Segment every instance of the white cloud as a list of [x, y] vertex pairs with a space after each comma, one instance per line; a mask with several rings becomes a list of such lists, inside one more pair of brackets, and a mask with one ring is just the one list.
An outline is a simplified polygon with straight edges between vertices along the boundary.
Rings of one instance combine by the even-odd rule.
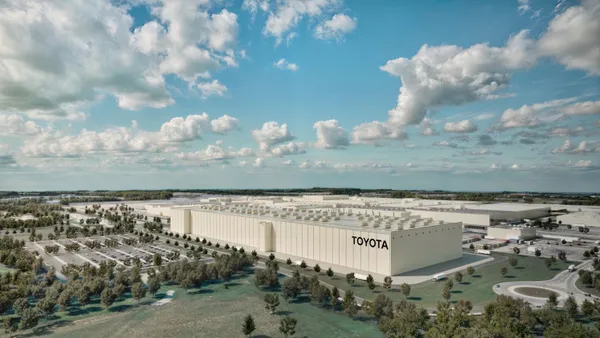
[[246, 167], [248, 165], [247, 161], [241, 160], [243, 161], [239, 161], [238, 166], [241, 167]]
[[569, 69], [581, 69], [591, 74], [600, 75], [600, 40], [600, 2], [596, 0], [582, 0], [581, 5], [577, 6], [572, 6], [555, 16], [551, 21], [546, 31], [542, 36], [539, 42], [539, 47], [542, 52], [547, 55], [552, 56], [559, 62], [564, 65]]
[[439, 133], [433, 126], [432, 122], [429, 118], [425, 117], [422, 121], [420, 125], [420, 134], [424, 136], [434, 136], [439, 135]]
[[479, 121], [483, 120], [487, 120], [495, 117], [495, 114], [491, 113], [483, 113], [478, 115], [473, 118], [475, 120], [479, 120]]
[[[498, 128], [503, 129], [529, 127], [535, 127], [540, 125], [549, 120], [554, 120], [560, 118], [562, 115], [559, 108], [576, 100], [576, 96], [571, 98], [560, 99], [529, 105], [524, 105], [517, 109], [508, 109], [502, 114]], [[559, 112], [556, 116], [543, 117], [539, 114], [547, 111], [551, 111], [552, 112], [557, 111]]]
[[445, 105], [460, 105], [479, 100], [497, 98], [502, 89], [506, 88], [509, 83], [510, 71], [526, 68], [535, 64], [537, 57], [535, 50], [535, 41], [528, 38], [526, 30], [510, 37], [504, 47], [491, 47], [487, 44], [477, 44], [466, 49], [453, 45], [447, 45], [432, 47], [425, 45], [420, 48], [416, 55], [410, 59], [400, 58], [388, 61], [381, 69], [401, 79], [402, 85], [398, 99], [397, 107], [388, 112], [390, 124], [396, 125], [419, 124], [430, 109]]
[[259, 9], [265, 12], [269, 10], [269, 0], [244, 0], [242, 4], [242, 8], [247, 11], [251, 13], [252, 17], [254, 18]]
[[314, 18], [318, 19], [325, 13], [331, 12], [340, 6], [342, 2], [341, 0], [291, 0], [289, 1], [276, 1], [274, 8], [267, 8], [267, 6], [255, 6], [255, 1], [248, 1], [248, 4], [245, 8], [255, 13], [258, 8], [265, 10], [269, 9], [269, 14], [263, 32], [267, 36], [271, 36], [276, 38], [277, 45], [284, 40], [291, 40], [296, 34], [293, 30], [304, 17]]
[[579, 160], [578, 162], [573, 165], [573, 167], [590, 167], [592, 166], [592, 162], [589, 160]]
[[144, 107], [162, 108], [174, 102], [166, 90], [164, 80], [155, 67], [155, 60], [134, 49], [130, 43], [133, 20], [123, 9], [103, 0], [91, 1], [69, 0], [60, 1], [46, 0], [24, 0], [20, 1], [4, 1], [0, 13], [0, 92], [1, 110], [7, 112], [22, 112], [36, 119], [82, 119], [82, 114], [79, 110], [85, 103], [95, 101], [101, 93], [111, 94], [116, 98], [119, 106], [124, 109], [138, 109]]
[[260, 157], [257, 157], [252, 165], [257, 168], [261, 168], [266, 166], [266, 162], [265, 162], [264, 158]]
[[210, 123], [212, 132], [218, 134], [225, 134], [231, 131], [239, 129], [239, 119], [235, 118], [228, 115], [223, 115], [223, 116], [213, 120]]
[[443, 147], [457, 148], [459, 146], [456, 144], [451, 142], [445, 141], [438, 141], [440, 142], [436, 142], [432, 145], [436, 146]]
[[14, 114], [0, 114], [0, 136], [19, 135], [36, 135], [42, 132], [43, 128], [39, 126], [36, 122], [32, 121], [26, 121], [22, 115]]
[[592, 141], [582, 141], [576, 146], [571, 140], [567, 140], [559, 147], [553, 149], [552, 153], [556, 154], [560, 153], [575, 154], [592, 153], [596, 153], [600, 152], [600, 142]]
[[582, 134], [587, 130], [581, 126], [580, 126], [573, 128], [561, 127], [555, 128], [551, 130], [547, 133], [548, 136], [553, 137], [563, 137], [572, 136], [570, 137], [578, 136]]
[[202, 82], [197, 85], [197, 87], [200, 91], [203, 99], [206, 99], [211, 96], [223, 96], [229, 92], [226, 86], [222, 84], [217, 80], [214, 80], [210, 82]]
[[403, 129], [397, 127], [393, 128], [386, 123], [384, 123], [378, 121], [368, 122], [354, 127], [352, 133], [352, 144], [363, 144], [378, 145], [380, 141], [388, 139], [393, 140], [402, 140], [406, 139], [406, 134]]
[[319, 39], [334, 39], [341, 40], [345, 34], [352, 32], [356, 27], [356, 18], [353, 18], [344, 14], [336, 14], [329, 20], [327, 20], [316, 26], [314, 33], [315, 37]]
[[291, 63], [286, 60], [286, 59], [283, 58], [274, 63], [274, 67], [283, 70], [289, 70], [293, 72], [297, 71], [299, 68], [295, 63]]
[[218, 140], [214, 142], [216, 143], [215, 144], [218, 146], [220, 146], [224, 144], [224, 141], [222, 140]]
[[282, 156], [289, 155], [304, 154], [305, 152], [303, 143], [290, 142], [286, 144], [279, 145], [272, 147], [270, 153], [275, 156]]
[[491, 169], [495, 169], [493, 170], [497, 169], [500, 169], [500, 165], [496, 164], [492, 164]]
[[330, 149], [334, 149], [341, 148], [345, 147], [349, 145], [349, 135], [347, 131], [339, 125], [339, 121], [331, 119], [333, 120], [321, 121], [317, 121], [313, 126], [317, 131], [317, 141], [315, 145], [317, 148]]
[[327, 167], [327, 163], [323, 161], [303, 161], [298, 167], [301, 169], [312, 169], [310, 168], [318, 169], [322, 169]]
[[271, 121], [263, 124], [262, 129], [253, 130], [252, 135], [256, 142], [259, 143], [260, 149], [261, 151], [265, 151], [269, 150], [273, 146], [285, 142], [293, 140], [295, 137], [291, 133], [285, 123], [280, 126], [278, 123], [279, 122]]
[[177, 159], [188, 160], [202, 161], [217, 160], [224, 160], [233, 158], [227, 152], [220, 147], [216, 145], [209, 145], [206, 149], [191, 153], [183, 153], [176, 154]]
[[518, 5], [519, 3], [518, 10], [519, 14], [522, 15], [530, 11], [531, 11], [530, 0], [518, 0]]
[[99, 132], [84, 129], [75, 135], [66, 135], [60, 132], [55, 132], [49, 129], [26, 141], [21, 149], [25, 156], [34, 157], [77, 157], [90, 154], [109, 152], [119, 153], [138, 152], [168, 152], [176, 150], [179, 143], [200, 139], [204, 133], [211, 130], [210, 123], [221, 119], [210, 121], [208, 114], [204, 113], [199, 115], [190, 115], [186, 117], [176, 117], [164, 123], [158, 132], [151, 132], [138, 129], [135, 125], [131, 128], [123, 127], [109, 128]]
[[[565, 107], [560, 110], [566, 115], [585, 115], [600, 114], [600, 100], [596, 101], [579, 102]], [[599, 49], [600, 54], [600, 46]]]
[[190, 115], [184, 118], [182, 117], [176, 117], [165, 123], [161, 126], [160, 132], [168, 141], [179, 142], [189, 141], [200, 138], [202, 132], [208, 130], [209, 116], [205, 113], [198, 115]]
[[522, 167], [518, 164], [513, 164], [511, 167], [511, 169], [516, 170], [520, 169]]
[[454, 122], [447, 122], [444, 126], [444, 131], [454, 133], [469, 133], [474, 132], [478, 130], [478, 128], [476, 124], [469, 120], [462, 120], [464, 121]]
[[291, 166], [289, 165], [294, 165], [295, 163], [295, 161], [293, 160], [288, 160], [281, 162], [282, 165]]

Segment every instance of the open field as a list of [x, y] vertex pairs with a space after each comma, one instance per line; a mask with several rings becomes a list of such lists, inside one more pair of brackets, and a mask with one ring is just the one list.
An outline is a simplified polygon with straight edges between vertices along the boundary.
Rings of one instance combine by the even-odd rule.
[[265, 293], [257, 289], [251, 281], [251, 277], [247, 276], [232, 281], [229, 288], [225, 289], [222, 284], [216, 284], [188, 293], [177, 287], [163, 286], [160, 292], [164, 294], [168, 290], [174, 290], [175, 294], [172, 302], [159, 306], [135, 306], [135, 302], [130, 300], [112, 307], [119, 309], [130, 309], [123, 312], [105, 311], [96, 304], [91, 306], [96, 308], [95, 315], [65, 316], [53, 321], [54, 325], [48, 328], [39, 328], [34, 334], [50, 334], [54, 337], [183, 337], [242, 337], [241, 326], [244, 315], [253, 314], [257, 328], [253, 335], [257, 337], [280, 337], [279, 322], [283, 315], [290, 315], [298, 320], [296, 337], [383, 337], [373, 323], [356, 320], [329, 310], [322, 310], [308, 303], [294, 303], [288, 304], [282, 300], [275, 315], [270, 315], [264, 307], [263, 297]]
[[[557, 261], [549, 270], [544, 264], [544, 260], [539, 258], [506, 254], [492, 254], [495, 260], [480, 267], [476, 267], [474, 275], [469, 277], [465, 271], [461, 271], [464, 276], [461, 284], [454, 282], [451, 300], [468, 299], [475, 305], [482, 305], [495, 299], [496, 295], [492, 289], [495, 284], [508, 281], [537, 281], [551, 279], [559, 272], [566, 269], [572, 263]], [[378, 294], [383, 293], [395, 301], [406, 299], [395, 285], [391, 290], [387, 291], [379, 284], [374, 292], [370, 290], [364, 281], [356, 280], [353, 286], [349, 286], [344, 278], [337, 276], [330, 278], [324, 275], [323, 270], [320, 274], [320, 280], [344, 290], [352, 290], [356, 296], [372, 300], [376, 298]], [[442, 292], [444, 288], [444, 281], [428, 281], [423, 283], [411, 286], [410, 300], [422, 307], [432, 309], [436, 307], [438, 301], [442, 299]], [[510, 267], [507, 259], [512, 257], [518, 258], [518, 265], [514, 268]], [[505, 265], [508, 269], [507, 276], [502, 276], [501, 269]], [[316, 274], [313, 270], [306, 269], [303, 273], [310, 275]]]

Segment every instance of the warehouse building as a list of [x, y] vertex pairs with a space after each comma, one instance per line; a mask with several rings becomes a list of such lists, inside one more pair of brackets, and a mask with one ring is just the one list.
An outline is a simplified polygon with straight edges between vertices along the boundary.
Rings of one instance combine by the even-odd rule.
[[518, 226], [503, 225], [499, 226], [488, 227], [487, 231], [488, 237], [497, 239], [508, 240], [527, 240], [536, 238], [536, 227]]
[[265, 254], [273, 253], [281, 259], [304, 260], [310, 265], [318, 264], [325, 268], [331, 267], [335, 271], [343, 273], [354, 272], [364, 274], [371, 274], [380, 281], [384, 276], [391, 276], [456, 259], [462, 257], [462, 225], [458, 223], [446, 223], [425, 218], [406, 212], [397, 213], [393, 216], [365, 212], [360, 214], [347, 209], [336, 209], [274, 208], [263, 205], [240, 206], [236, 205], [207, 205], [199, 207], [171, 208], [171, 231], [183, 234], [190, 234], [223, 245], [228, 244]]
[[564, 224], [568, 224], [576, 226], [595, 227], [600, 227], [600, 212], [588, 211], [583, 211], [581, 212], [576, 212], [557, 216], [556, 218], [557, 222], [560, 221]]

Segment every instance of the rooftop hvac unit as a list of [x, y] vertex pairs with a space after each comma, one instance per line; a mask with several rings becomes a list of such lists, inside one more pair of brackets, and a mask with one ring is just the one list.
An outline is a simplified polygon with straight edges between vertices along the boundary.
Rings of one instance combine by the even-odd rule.
[[391, 224], [387, 223], [385, 225], [386, 230], [387, 229], [391, 229]]
[[304, 216], [303, 219], [305, 220], [309, 220], [312, 219], [308, 216]]
[[321, 219], [322, 222], [328, 222], [328, 219], [326, 218]]
[[302, 216], [296, 216], [295, 218], [298, 220], [302, 219]]
[[367, 227], [368, 226], [368, 222], [362, 222], [362, 224], [360, 224], [364, 227]]
[[334, 217], [334, 220], [340, 220], [340, 218], [341, 217], [338, 216]]
[[411, 228], [415, 228], [415, 225], [416, 224], [412, 223], [408, 226]]

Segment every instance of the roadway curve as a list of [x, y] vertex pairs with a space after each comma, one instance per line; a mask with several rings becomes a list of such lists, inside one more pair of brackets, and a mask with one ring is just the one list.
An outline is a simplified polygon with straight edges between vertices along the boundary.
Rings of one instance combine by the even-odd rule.
[[597, 297], [589, 297], [575, 286], [576, 282], [579, 277], [578, 270], [587, 268], [591, 266], [593, 262], [589, 260], [576, 266], [576, 270], [572, 272], [566, 270], [559, 273], [551, 280], [541, 281], [527, 281], [505, 282], [494, 285], [493, 289], [496, 294], [503, 295], [507, 295], [515, 298], [519, 298], [524, 300], [536, 307], [540, 307], [545, 305], [547, 298], [542, 298], [527, 296], [513, 291], [519, 287], [537, 287], [545, 289], [549, 289], [555, 291], [558, 295], [559, 304], [563, 302], [571, 294], [580, 305], [586, 299], [591, 299]]

